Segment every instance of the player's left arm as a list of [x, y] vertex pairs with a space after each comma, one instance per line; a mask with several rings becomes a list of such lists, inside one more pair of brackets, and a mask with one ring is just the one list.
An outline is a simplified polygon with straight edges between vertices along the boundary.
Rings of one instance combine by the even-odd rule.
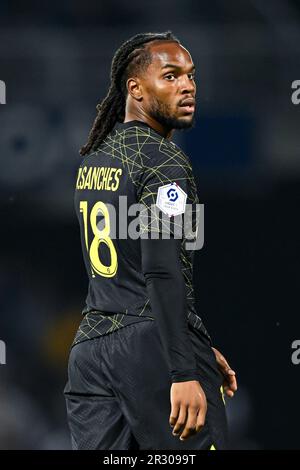
[[237, 385], [236, 374], [234, 370], [232, 370], [227, 361], [221, 353], [216, 348], [212, 347], [213, 350], [216, 357], [217, 364], [220, 371], [224, 378], [223, 383], [223, 387], [224, 391], [228, 397], [233, 397], [235, 392], [237, 391]]

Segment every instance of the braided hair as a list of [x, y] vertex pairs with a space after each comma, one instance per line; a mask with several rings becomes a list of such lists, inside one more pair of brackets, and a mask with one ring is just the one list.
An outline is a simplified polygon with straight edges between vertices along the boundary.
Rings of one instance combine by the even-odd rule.
[[107, 95], [96, 107], [98, 112], [88, 137], [88, 142], [79, 150], [82, 156], [96, 150], [112, 129], [117, 122], [123, 122], [125, 115], [125, 108], [127, 93], [126, 83], [131, 74], [143, 73], [150, 64], [152, 59], [149, 49], [144, 46], [151, 41], [162, 40], [168, 41], [169, 40], [179, 43], [179, 40], [169, 31], [162, 33], [147, 33], [137, 34], [122, 44], [115, 54], [112, 61], [110, 78], [111, 82]]

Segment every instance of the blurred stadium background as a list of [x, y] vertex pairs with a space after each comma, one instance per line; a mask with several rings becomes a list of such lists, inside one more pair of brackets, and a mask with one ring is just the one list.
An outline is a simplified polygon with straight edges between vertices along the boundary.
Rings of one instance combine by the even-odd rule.
[[289, 0], [202, 1], [150, 0], [123, 2], [119, 0], [57, 1], [41, 4], [28, 0], [26, 6], [17, 1], [1, 3], [0, 28], [0, 77], [7, 85], [7, 104], [0, 107], [0, 198], [1, 218], [0, 271], [0, 338], [7, 344], [7, 365], [0, 365], [0, 449], [70, 449], [63, 394], [69, 346], [81, 317], [87, 286], [79, 239], [79, 231], [73, 208], [74, 177], [80, 160], [78, 149], [85, 141], [96, 111], [94, 106], [106, 95], [111, 57], [122, 42], [138, 32], [172, 30], [190, 51], [197, 68], [198, 95], [197, 124], [195, 129], [177, 134], [176, 140], [190, 155], [197, 176], [199, 197], [205, 206], [205, 246], [196, 256], [195, 279], [199, 313], [204, 319], [217, 347], [224, 353], [238, 374], [239, 390], [233, 401], [227, 403], [231, 434], [231, 447], [235, 449], [299, 448], [299, 367], [291, 363], [291, 341], [300, 338], [299, 301], [299, 252], [300, 140], [299, 131], [300, 107], [291, 103], [291, 83], [300, 77], [300, 2]]

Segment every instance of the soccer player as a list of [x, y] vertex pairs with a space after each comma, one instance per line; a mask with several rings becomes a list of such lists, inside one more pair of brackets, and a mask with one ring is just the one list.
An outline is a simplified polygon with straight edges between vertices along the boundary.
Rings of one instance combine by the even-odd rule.
[[[115, 54], [111, 65], [111, 83], [107, 96], [97, 107], [98, 112], [87, 142], [80, 152], [83, 157], [77, 176], [75, 196], [75, 205], [80, 226], [83, 255], [89, 279], [89, 287], [82, 320], [70, 351], [67, 384], [64, 390], [73, 449], [226, 449], [227, 429], [223, 392], [231, 397], [237, 389], [235, 374], [219, 351], [212, 347], [211, 338], [196, 311], [193, 287], [193, 250], [190, 243], [196, 237], [198, 197], [189, 158], [171, 140], [173, 130], [189, 128], [193, 125], [196, 89], [194, 64], [189, 53], [171, 32], [138, 34], [122, 44]], [[187, 216], [189, 206], [191, 217], [190, 230], [183, 230], [178, 221]], [[136, 205], [141, 209], [137, 218]]]

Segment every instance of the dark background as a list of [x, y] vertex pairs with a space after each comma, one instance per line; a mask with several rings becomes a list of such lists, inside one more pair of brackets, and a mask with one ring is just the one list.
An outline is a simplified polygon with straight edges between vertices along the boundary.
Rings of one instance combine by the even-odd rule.
[[299, 430], [300, 414], [299, 407], [300, 367], [291, 362], [292, 342], [300, 337], [299, 302], [299, 281], [300, 107], [291, 103], [291, 83], [300, 78], [300, 3], [289, 0], [202, 1], [150, 0], [125, 2], [114, 0], [80, 2], [63, 0], [43, 4], [28, 0], [1, 3], [0, 28], [0, 79], [7, 83], [7, 105], [0, 105], [0, 197], [1, 233], [0, 256], [0, 338], [7, 346], [7, 365], [0, 365], [0, 449], [70, 449], [63, 394], [69, 346], [81, 317], [87, 286], [79, 239], [79, 230], [73, 207], [74, 177], [80, 161], [78, 149], [85, 142], [94, 117], [96, 104], [105, 96], [109, 82], [109, 68], [113, 54], [123, 41], [139, 32], [172, 30], [191, 53], [197, 68], [197, 126], [190, 131], [177, 133], [176, 141], [190, 155], [197, 177], [199, 197], [205, 206], [205, 245], [196, 255], [195, 282], [199, 310], [218, 348], [222, 351], [238, 374], [239, 390], [234, 399], [227, 402], [232, 449], [300, 448]]

